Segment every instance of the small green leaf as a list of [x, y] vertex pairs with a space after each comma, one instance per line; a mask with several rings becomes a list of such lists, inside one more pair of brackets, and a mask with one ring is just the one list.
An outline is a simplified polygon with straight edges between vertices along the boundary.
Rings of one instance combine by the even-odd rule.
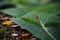
[[0, 29], [0, 34], [4, 33], [3, 32], [7, 30], [7, 29], [8, 28], [4, 27]]

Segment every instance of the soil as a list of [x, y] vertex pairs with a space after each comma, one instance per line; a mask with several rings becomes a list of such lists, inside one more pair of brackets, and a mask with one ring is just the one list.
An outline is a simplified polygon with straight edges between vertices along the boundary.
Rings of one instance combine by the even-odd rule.
[[[10, 21], [12, 20], [8, 20], [14, 16], [12, 16], [8, 15], [1, 12], [0, 13], [0, 29], [3, 27], [7, 27], [7, 30], [3, 32], [5, 33], [0, 34], [0, 40], [40, 40], [37, 38], [28, 31], [24, 29], [21, 29], [20, 26], [19, 26], [13, 22], [12, 23], [12, 24], [8, 26], [9, 25], [4, 24], [5, 21]], [[28, 35], [23, 36], [21, 36], [25, 34], [26, 34]], [[14, 35], [15, 33], [15, 37]], [[2, 38], [1, 36], [2, 34]], [[29, 33], [30, 34], [28, 34], [28, 33]], [[4, 35], [5, 35], [5, 36], [4, 37]]]

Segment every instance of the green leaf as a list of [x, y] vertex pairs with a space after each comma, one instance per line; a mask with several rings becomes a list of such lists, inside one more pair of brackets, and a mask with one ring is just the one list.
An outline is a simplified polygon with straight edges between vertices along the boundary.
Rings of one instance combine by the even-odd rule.
[[32, 5], [40, 3], [39, 2], [39, 0], [18, 0], [16, 1], [22, 4], [29, 4], [27, 5], [31, 4]]
[[26, 8], [13, 8], [9, 9], [2, 10], [2, 12], [4, 12], [6, 14], [13, 16], [19, 17], [27, 13], [27, 11], [28, 13], [30, 9]]
[[[55, 23], [53, 22], [58, 23], [60, 23], [60, 16], [58, 16], [60, 13], [49, 13], [51, 14], [42, 12], [37, 12], [33, 11], [35, 12], [29, 12], [25, 15], [21, 16], [22, 19], [29, 21], [33, 23], [37, 23], [38, 25], [38, 23], [34, 15], [36, 12], [38, 14], [39, 18], [39, 20], [41, 20], [43, 24], [50, 23], [51, 22]], [[29, 16], [28, 17], [28, 15], [29, 15]]]
[[[50, 32], [45, 28], [45, 24], [48, 22], [59, 22], [60, 24], [60, 21], [58, 20], [60, 20], [56, 15], [44, 13], [38, 13], [40, 14], [37, 13], [39, 17], [37, 20], [39, 23], [41, 27], [42, 25], [42, 27], [49, 36], [54, 40], [57, 40], [50, 34], [52, 33], [48, 33]], [[34, 14], [35, 13], [31, 12], [29, 13], [23, 17], [22, 18], [31, 22], [33, 21], [26, 19], [29, 18], [33, 19], [34, 15]], [[30, 16], [27, 16], [28, 15]], [[35, 17], [35, 19], [36, 19], [36, 18]], [[55, 18], [55, 19], [54, 20], [54, 18]]]
[[[49, 28], [50, 26], [46, 27], [45, 24], [48, 23], [47, 25], [52, 22], [53, 23], [54, 22], [55, 23], [56, 22], [56, 23], [60, 23], [60, 17], [57, 17], [55, 12], [55, 14], [49, 14], [49, 13], [39, 13], [39, 12], [37, 13], [39, 17], [39, 19], [36, 19], [34, 15], [34, 12], [29, 12], [29, 13], [21, 17], [22, 19], [19, 18], [19, 19], [12, 19], [12, 21], [13, 21], [18, 24], [18, 25], [21, 26], [21, 28], [25, 29], [31, 32], [33, 34], [39, 38], [39, 36], [41, 36], [40, 38], [43, 37], [42, 40], [46, 39], [45, 40], [49, 40], [50, 39], [50, 40], [56, 40], [57, 38], [55, 38], [55, 36], [53, 34], [51, 34], [51, 31], [49, 31]], [[37, 29], [34, 29], [34, 30], [38, 30], [36, 31], [37, 32], [37, 31], [39, 32], [43, 30], [43, 33], [39, 33], [40, 34], [46, 33], [43, 36], [39, 35], [36, 33], [36, 34], [34, 34], [35, 32], [34, 33], [32, 31], [33, 30], [33, 27], [35, 28], [35, 26], [37, 27]], [[28, 28], [31, 27], [32, 29]], [[35, 25], [38, 24], [38, 26]], [[52, 29], [54, 26], [52, 26]], [[41, 29], [38, 29], [40, 27]], [[44, 38], [46, 36], [46, 38]], [[48, 39], [47, 39], [48, 36]], [[30, 15], [28, 16], [28, 15]], [[27, 22], [29, 22], [27, 23]], [[33, 25], [33, 24], [35, 24]], [[59, 19], [59, 20], [58, 19]], [[18, 20], [18, 21], [17, 20]], [[17, 21], [17, 22], [16, 21]], [[25, 22], [26, 21], [26, 22]], [[30, 29], [30, 30], [29, 30]], [[48, 29], [48, 30], [47, 29]], [[39, 30], [39, 31], [38, 31]], [[54, 32], [53, 32], [54, 33]]]
[[34, 6], [27, 7], [19, 8], [14, 8], [3, 10], [1, 11], [9, 15], [20, 17], [20, 16], [25, 14], [33, 10], [41, 12], [54, 13], [60, 12], [60, 8], [59, 10], [60, 6], [59, 3], [55, 4], [57, 3], [53, 3], [45, 5], [38, 6], [40, 5]]
[[[43, 40], [53, 40], [45, 31], [42, 27], [34, 24], [28, 21], [26, 21], [20, 18], [12, 18], [11, 20], [20, 26], [21, 26], [22, 29], [25, 29], [32, 33], [33, 35]], [[60, 33], [60, 27], [55, 27], [51, 25], [46, 27], [46, 29], [57, 39], [55, 40], [59, 40], [60, 38], [59, 39]], [[18, 21], [17, 22], [17, 20], [18, 20]]]
[[45, 5], [42, 5], [38, 6], [40, 5], [36, 6], [31, 7], [31, 8], [40, 12], [44, 12], [53, 13], [60, 12], [60, 4], [59, 6], [60, 3], [50, 3], [49, 5], [49, 3]]

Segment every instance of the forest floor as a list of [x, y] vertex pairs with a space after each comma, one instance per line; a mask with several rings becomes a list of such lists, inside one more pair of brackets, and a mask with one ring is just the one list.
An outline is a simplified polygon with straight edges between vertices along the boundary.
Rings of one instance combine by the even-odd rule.
[[[7, 27], [7, 30], [2, 34], [0, 34], [0, 40], [37, 40], [39, 39], [34, 36], [28, 31], [24, 29], [21, 29], [20, 26], [19, 26], [10, 20], [8, 19], [13, 18], [15, 17], [8, 15], [7, 15], [1, 12], [0, 13], [0, 29], [3, 27]], [[6, 34], [8, 34], [8, 37], [1, 37], [1, 35], [4, 36]]]

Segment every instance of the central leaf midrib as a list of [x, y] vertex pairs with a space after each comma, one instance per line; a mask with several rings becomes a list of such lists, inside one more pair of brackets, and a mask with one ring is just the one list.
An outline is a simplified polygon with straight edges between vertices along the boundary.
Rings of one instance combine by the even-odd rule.
[[49, 36], [54, 40], [56, 40], [54, 36], [46, 29], [44, 25], [41, 21], [40, 19], [40, 21], [38, 20], [40, 23], [42, 27]]

